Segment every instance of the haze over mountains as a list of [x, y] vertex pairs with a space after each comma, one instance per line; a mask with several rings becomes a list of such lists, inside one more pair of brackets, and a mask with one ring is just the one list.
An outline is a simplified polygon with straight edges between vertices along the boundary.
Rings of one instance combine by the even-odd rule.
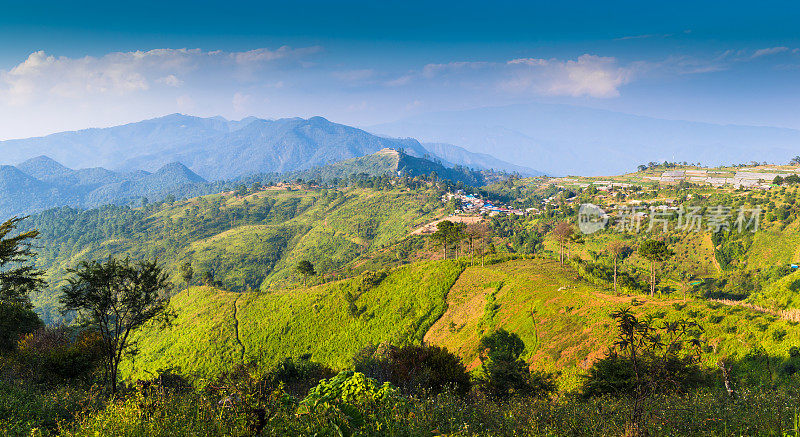
[[497, 158], [523, 166], [532, 166], [550, 174], [595, 176], [619, 174], [632, 171], [639, 164], [654, 161], [677, 161], [700, 162], [705, 165], [746, 163], [751, 161], [785, 163], [800, 150], [800, 131], [786, 128], [728, 125], [659, 119], [576, 106], [537, 103], [434, 113], [411, 117], [397, 122], [372, 126], [366, 129], [377, 134], [411, 136], [425, 142], [442, 142], [460, 145], [475, 153], [488, 153]]
[[26, 161], [16, 166], [0, 166], [0, 215], [7, 216], [26, 214], [58, 206], [91, 207], [114, 203], [126, 202], [143, 197], [161, 198], [169, 194], [175, 194], [188, 187], [205, 185], [206, 181], [180, 163], [172, 163], [164, 166], [153, 173], [142, 171], [124, 173], [111, 171], [103, 168], [91, 168], [79, 170], [73, 170], [45, 156], [40, 156]]
[[[483, 174], [469, 169], [494, 169], [530, 175], [542, 174], [532, 169], [504, 162], [485, 154], [474, 154], [462, 148], [445, 144], [423, 145], [411, 138], [399, 139], [376, 136], [359, 129], [331, 122], [321, 117], [280, 119], [274, 121], [249, 118], [231, 122], [220, 117], [203, 118], [175, 114], [164, 117], [110, 128], [61, 133], [44, 137], [0, 142], [4, 162], [24, 161], [15, 166], [0, 166], [0, 215], [9, 216], [32, 213], [57, 206], [92, 207], [113, 203], [141, 202], [143, 197], [155, 202], [171, 195], [178, 197], [199, 195], [230, 188], [247, 180], [251, 181], [276, 182], [287, 178], [323, 181], [346, 178], [353, 174], [380, 175], [387, 173], [415, 176], [435, 172], [440, 177], [473, 185], [483, 184]], [[394, 154], [380, 153], [390, 149]]]
[[[43, 154], [71, 168], [102, 167], [117, 171], [128, 172], [142, 169], [152, 171], [174, 162], [180, 162], [204, 178], [210, 180], [225, 180], [258, 173], [281, 173], [302, 170], [371, 154], [385, 148], [404, 149], [408, 155], [420, 157], [432, 153], [413, 138], [386, 138], [370, 134], [360, 129], [331, 122], [321, 117], [266, 120], [251, 117], [238, 121], [230, 121], [221, 117], [205, 118], [174, 114], [168, 116], [115, 127], [67, 132], [36, 138], [2, 141], [0, 147], [3, 153], [0, 163], [13, 164]], [[506, 163], [485, 155], [477, 155], [456, 147], [443, 145], [435, 148], [451, 159], [441, 159], [445, 165], [466, 164], [473, 168], [517, 171], [525, 175], [541, 174], [532, 169]]]

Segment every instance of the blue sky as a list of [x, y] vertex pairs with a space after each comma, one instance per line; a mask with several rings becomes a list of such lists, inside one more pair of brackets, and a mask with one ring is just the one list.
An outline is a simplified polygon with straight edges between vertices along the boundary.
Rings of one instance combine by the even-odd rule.
[[426, 112], [531, 102], [555, 102], [665, 118], [725, 123], [800, 127], [797, 109], [800, 103], [800, 8], [789, 2], [759, 3], [727, 2], [600, 2], [340, 2], [93, 2], [0, 2], [0, 138], [23, 137], [70, 129], [117, 124], [177, 112], [238, 118], [250, 115], [270, 117], [322, 115], [336, 121], [363, 126], [391, 121]]

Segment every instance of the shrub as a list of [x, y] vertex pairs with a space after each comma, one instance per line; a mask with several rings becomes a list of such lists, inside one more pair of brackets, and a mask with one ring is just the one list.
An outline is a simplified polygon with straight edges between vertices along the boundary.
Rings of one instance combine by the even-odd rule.
[[354, 417], [357, 412], [353, 407], [368, 405], [393, 398], [397, 396], [397, 389], [387, 382], [380, 384], [374, 379], [366, 377], [363, 373], [348, 371], [342, 371], [333, 378], [321, 380], [318, 385], [312, 388], [300, 403], [301, 407], [312, 413], [319, 409], [341, 409], [351, 417]]
[[703, 330], [696, 323], [688, 321], [665, 322], [659, 327], [654, 326], [651, 319], [640, 320], [628, 309], [614, 311], [611, 316], [617, 321], [618, 335], [613, 346], [605, 358], [596, 362], [588, 372], [581, 391], [586, 398], [607, 394], [640, 396], [655, 393], [685, 393], [703, 382], [704, 377], [698, 366], [702, 344], [698, 337]]
[[408, 345], [403, 347], [388, 347], [379, 354], [374, 347], [366, 349], [354, 359], [355, 370], [380, 381], [387, 381], [398, 387], [405, 393], [437, 395], [449, 388], [462, 395], [470, 390], [470, 378], [465, 367], [457, 356], [451, 353], [447, 349], [435, 346], [421, 345]]
[[23, 304], [6, 302], [0, 302], [0, 353], [14, 351], [18, 342], [24, 335], [32, 332], [41, 327], [42, 323], [36, 313]]
[[78, 379], [88, 383], [103, 356], [103, 342], [98, 333], [88, 330], [77, 332], [73, 329], [66, 327], [41, 327], [20, 340], [18, 348], [18, 359], [25, 367], [30, 376], [39, 382], [56, 383], [62, 383]]
[[524, 343], [518, 335], [501, 329], [493, 333], [482, 338], [480, 342], [482, 367], [478, 379], [479, 386], [489, 397], [502, 399], [515, 395], [521, 395], [537, 397], [544, 397], [555, 391], [554, 375], [541, 372], [531, 373], [527, 363], [520, 358], [525, 349]]
[[290, 358], [286, 359], [269, 372], [266, 376], [266, 381], [270, 387], [277, 387], [282, 383], [286, 393], [300, 397], [304, 396], [310, 389], [318, 384], [321, 380], [330, 378], [336, 375], [336, 372], [324, 365], [310, 360], [310, 354], [296, 359]]

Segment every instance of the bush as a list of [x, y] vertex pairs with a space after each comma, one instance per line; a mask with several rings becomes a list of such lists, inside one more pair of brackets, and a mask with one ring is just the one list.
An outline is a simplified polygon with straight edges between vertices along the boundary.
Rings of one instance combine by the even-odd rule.
[[545, 397], [556, 390], [554, 375], [541, 372], [531, 373], [527, 363], [520, 358], [525, 349], [524, 343], [518, 335], [502, 329], [482, 338], [480, 342], [482, 367], [478, 381], [482, 391], [492, 398], [504, 399], [514, 395], [520, 395], [536, 397]]
[[78, 332], [68, 327], [41, 327], [20, 340], [18, 348], [18, 360], [25, 368], [30, 377], [42, 383], [62, 383], [74, 380], [82, 380], [87, 383], [92, 378], [95, 368], [103, 357], [103, 344], [100, 335], [96, 332], [87, 330]]
[[640, 320], [628, 309], [621, 309], [611, 314], [617, 323], [618, 335], [612, 347], [605, 358], [596, 362], [589, 370], [581, 390], [585, 398], [608, 394], [617, 395], [634, 395], [639, 396], [664, 393], [685, 393], [701, 384], [705, 378], [698, 366], [703, 343], [699, 338], [703, 331], [694, 321], [680, 320], [673, 322], [662, 322], [660, 327], [655, 326], [651, 318]]
[[0, 302], [0, 353], [6, 353], [15, 350], [18, 342], [22, 336], [32, 332], [41, 327], [42, 323], [36, 313], [23, 304], [3, 302]]
[[387, 381], [400, 388], [404, 393], [436, 395], [450, 388], [460, 395], [466, 394], [470, 388], [470, 378], [466, 368], [457, 356], [451, 353], [447, 349], [435, 346], [421, 345], [409, 345], [402, 347], [387, 347], [379, 353], [376, 347], [367, 348], [354, 358], [355, 370], [380, 381]]
[[587, 398], [605, 395], [634, 395], [639, 388], [643, 394], [651, 394], [676, 393], [685, 394], [704, 383], [705, 377], [699, 368], [692, 359], [670, 356], [664, 357], [646, 356], [640, 359], [637, 364], [639, 368], [639, 378], [637, 378], [634, 364], [631, 358], [614, 353], [594, 363], [586, 375], [581, 391], [582, 395]]
[[299, 397], [304, 396], [310, 389], [318, 384], [321, 380], [330, 378], [336, 375], [335, 371], [324, 365], [310, 361], [311, 356], [303, 356], [297, 359], [287, 358], [267, 374], [266, 381], [270, 387], [277, 387], [282, 383], [286, 393]]

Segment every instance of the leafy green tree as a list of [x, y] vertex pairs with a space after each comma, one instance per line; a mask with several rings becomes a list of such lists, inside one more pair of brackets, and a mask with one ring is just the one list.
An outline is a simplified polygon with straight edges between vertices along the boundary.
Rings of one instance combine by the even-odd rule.
[[637, 427], [642, 418], [644, 396], [653, 393], [683, 393], [703, 382], [703, 376], [698, 366], [700, 362], [703, 342], [700, 338], [703, 333], [703, 328], [693, 321], [682, 319], [656, 326], [652, 318], [637, 318], [629, 308], [614, 311], [611, 315], [617, 326], [617, 336], [606, 357], [594, 363], [585, 379], [582, 390], [584, 397], [591, 397], [611, 394], [632, 396], [634, 401], [631, 422]]
[[8, 303], [18, 304], [31, 309], [31, 305], [28, 294], [46, 285], [42, 278], [43, 272], [32, 265], [28, 264], [37, 254], [33, 251], [32, 241], [40, 235], [38, 231], [30, 231], [11, 236], [13, 232], [18, 226], [22, 219], [14, 218], [0, 224], [0, 303]]
[[215, 280], [213, 271], [209, 270], [206, 270], [202, 273], [201, 278], [201, 282], [206, 286], [210, 287], [215, 285]]
[[519, 357], [525, 352], [525, 344], [517, 334], [509, 332], [503, 329], [499, 329], [491, 334], [482, 338], [480, 342], [480, 358], [482, 365], [478, 382], [488, 395], [495, 398], [507, 398], [515, 394], [537, 396], [544, 396], [555, 391], [556, 387], [552, 375], [541, 372], [531, 373], [527, 363]]
[[307, 283], [308, 276], [313, 276], [317, 274], [313, 265], [310, 261], [306, 260], [301, 260], [298, 264], [296, 268], [297, 272], [303, 276], [304, 280], [304, 287]]
[[189, 286], [191, 285], [194, 274], [194, 270], [190, 261], [187, 261], [182, 264], [180, 268], [180, 272], [181, 276], [185, 283], [188, 291]]
[[46, 284], [42, 279], [42, 271], [29, 264], [36, 254], [32, 247], [32, 241], [39, 236], [38, 231], [30, 231], [12, 235], [22, 219], [18, 218], [13, 218], [0, 225], [0, 352], [7, 352], [15, 349], [17, 342], [23, 335], [34, 331], [42, 325], [37, 315], [32, 310], [29, 293], [42, 287]]
[[664, 262], [673, 256], [674, 252], [670, 250], [665, 242], [657, 240], [647, 240], [639, 246], [637, 253], [650, 262], [650, 295], [653, 296], [655, 292], [656, 284], [656, 264]]
[[795, 156], [789, 161], [789, 165], [800, 165], [800, 156]]
[[444, 259], [448, 259], [448, 249], [452, 246], [457, 246], [467, 236], [466, 231], [466, 224], [462, 223], [455, 223], [448, 220], [444, 220], [437, 223], [437, 231], [432, 234], [431, 237], [435, 244], [442, 247]]
[[111, 258], [104, 262], [95, 261], [89, 262], [84, 261], [78, 267], [67, 271], [71, 275], [67, 280], [67, 285], [63, 287], [60, 301], [65, 311], [75, 311], [81, 321], [99, 331], [103, 340], [104, 364], [107, 380], [112, 392], [116, 394], [119, 366], [125, 354], [136, 354], [136, 342], [129, 337], [134, 330], [152, 319], [158, 319], [164, 323], [168, 323], [171, 315], [167, 309], [168, 299], [167, 295], [172, 286], [168, 274], [164, 273], [156, 261], [140, 261], [133, 264], [129, 259], [121, 260]]
[[35, 331], [43, 325], [36, 313], [29, 308], [21, 304], [16, 303], [0, 302], [0, 353], [12, 352], [16, 349], [18, 341], [25, 335]]

